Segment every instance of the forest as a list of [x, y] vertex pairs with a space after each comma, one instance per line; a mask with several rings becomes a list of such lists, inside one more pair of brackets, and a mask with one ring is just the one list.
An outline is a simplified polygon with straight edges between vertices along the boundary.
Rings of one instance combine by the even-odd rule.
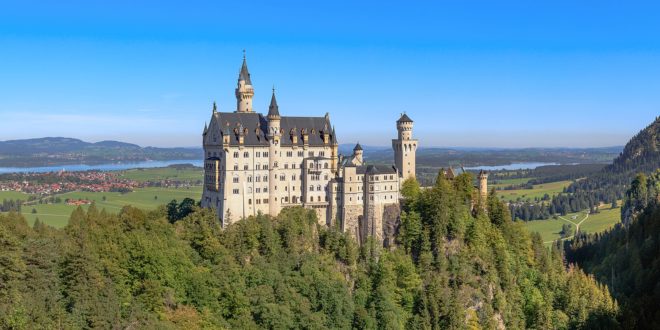
[[627, 329], [660, 329], [660, 312], [657, 307], [660, 303], [660, 169], [648, 177], [643, 174], [638, 174], [627, 191], [622, 211], [622, 215], [625, 221], [609, 231], [599, 234], [580, 234], [572, 241], [566, 243], [566, 256], [568, 261], [577, 264], [588, 272], [594, 274], [601, 283], [608, 283], [614, 297], [621, 303], [620, 324]]
[[187, 328], [266, 328], [451, 329], [528, 328], [535, 329], [610, 328], [618, 326], [618, 305], [606, 287], [578, 268], [565, 265], [562, 249], [545, 247], [539, 235], [529, 234], [521, 224], [512, 222], [507, 208], [494, 196], [472, 208], [472, 176], [466, 173], [449, 182], [441, 174], [432, 188], [422, 190], [414, 179], [404, 183], [405, 204], [396, 244], [386, 249], [371, 241], [359, 247], [353, 238], [336, 229], [319, 226], [314, 212], [301, 208], [286, 208], [276, 217], [258, 215], [221, 228], [212, 211], [199, 209], [188, 200], [147, 212], [127, 205], [116, 215], [92, 206], [87, 210], [75, 209], [66, 228], [56, 229], [37, 222], [31, 227], [16, 212], [0, 216], [0, 327], [11, 329], [145, 328], [150, 329]]

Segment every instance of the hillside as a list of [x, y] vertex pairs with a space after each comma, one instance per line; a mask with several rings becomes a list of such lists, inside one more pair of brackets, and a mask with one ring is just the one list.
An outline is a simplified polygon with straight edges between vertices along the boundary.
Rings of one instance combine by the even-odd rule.
[[602, 234], [579, 235], [566, 246], [566, 257], [569, 262], [576, 263], [586, 271], [594, 275], [599, 282], [608, 284], [614, 297], [621, 303], [622, 311], [620, 316], [622, 328], [631, 329], [660, 329], [660, 313], [658, 309], [660, 301], [660, 169], [648, 177], [641, 174], [632, 181], [624, 202], [622, 213], [631, 217], [627, 225], [619, 224], [611, 230]]
[[[630, 183], [638, 173], [650, 174], [660, 167], [660, 116], [648, 126], [635, 135], [624, 147], [622, 152], [614, 159], [610, 165], [606, 166], [600, 171], [590, 175], [586, 179], [575, 181], [566, 189], [566, 193], [560, 194], [553, 198], [548, 208], [550, 214], [557, 212], [563, 214], [582, 211], [587, 208], [591, 208], [602, 203], [610, 204], [624, 198], [625, 193]], [[515, 215], [519, 210], [512, 210]]]
[[203, 157], [201, 148], [169, 148], [141, 147], [137, 145], [118, 141], [103, 141], [92, 143], [73, 138], [55, 137], [18, 140], [0, 141], [0, 166], [9, 167], [25, 167], [55, 165], [63, 165], [81, 163], [91, 164], [107, 162], [154, 160], [197, 159]]
[[612, 172], [617, 173], [633, 171], [642, 172], [649, 172], [653, 171], [660, 166], [660, 117], [657, 117], [656, 120], [636, 135], [627, 143], [622, 152], [606, 170]]
[[354, 239], [335, 229], [319, 226], [314, 211], [301, 208], [285, 208], [276, 218], [258, 214], [221, 229], [213, 211], [196, 209], [191, 201], [149, 212], [126, 206], [117, 215], [91, 206], [87, 212], [77, 208], [65, 229], [54, 229], [37, 222], [30, 228], [23, 218], [15, 214], [0, 215], [0, 279], [0, 328], [31, 328], [234, 329], [500, 329], [524, 329], [613, 328], [618, 308], [606, 288], [577, 268], [564, 266], [560, 249], [546, 249], [539, 235], [531, 235], [520, 225], [510, 221], [505, 207], [494, 197], [488, 201], [489, 213], [472, 214], [465, 197], [472, 195], [471, 176], [464, 174], [451, 183], [441, 175], [433, 188], [421, 190], [412, 180], [405, 185], [406, 205], [395, 249], [382, 249], [370, 243], [358, 248]]

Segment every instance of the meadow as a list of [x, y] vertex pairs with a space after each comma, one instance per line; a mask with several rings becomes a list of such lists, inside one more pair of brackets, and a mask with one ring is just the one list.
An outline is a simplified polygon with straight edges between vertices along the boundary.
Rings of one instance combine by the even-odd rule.
[[[553, 241], [559, 239], [562, 225], [569, 223], [579, 223], [588, 215], [584, 212], [578, 212], [561, 217], [570, 221], [567, 221], [559, 218], [555, 219], [539, 220], [529, 221], [524, 223], [525, 227], [530, 231], [540, 233], [545, 243], [549, 244]], [[580, 231], [590, 233], [601, 232], [610, 228], [620, 221], [620, 207], [614, 208], [606, 207], [601, 209], [599, 213], [589, 214], [588, 218], [580, 224]], [[571, 225], [575, 231], [575, 225], [571, 224]]]
[[522, 202], [527, 200], [532, 201], [536, 198], [542, 199], [546, 193], [551, 197], [560, 193], [573, 182], [569, 180], [552, 182], [534, 185], [532, 189], [498, 190], [497, 193], [502, 201], [517, 201], [519, 198]]
[[[179, 201], [185, 198], [191, 198], [197, 201], [201, 198], [201, 187], [179, 188], [163, 188], [152, 187], [148, 188], [139, 188], [132, 192], [123, 194], [115, 192], [72, 192], [54, 195], [64, 200], [69, 199], [83, 199], [94, 201], [98, 209], [105, 209], [110, 212], [118, 212], [124, 205], [130, 205], [147, 210], [152, 210], [175, 199]], [[31, 225], [37, 218], [44, 223], [59, 228], [65, 226], [68, 222], [69, 216], [76, 206], [66, 204], [64, 202], [57, 204], [43, 204], [23, 205], [22, 209], [22, 213]], [[83, 209], [87, 209], [90, 205], [83, 205]], [[37, 210], [34, 214], [32, 209]]]

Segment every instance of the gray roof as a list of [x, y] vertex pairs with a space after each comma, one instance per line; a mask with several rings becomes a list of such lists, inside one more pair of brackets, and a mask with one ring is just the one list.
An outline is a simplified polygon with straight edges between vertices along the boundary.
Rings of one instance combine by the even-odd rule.
[[394, 166], [388, 165], [364, 165], [362, 166], [358, 166], [356, 170], [357, 175], [358, 174], [396, 174], [397, 172], [396, 168]]
[[278, 107], [275, 95], [275, 91], [273, 89], [273, 91], [270, 104], [269, 107], [268, 117], [277, 116], [275, 117], [280, 117], [279, 111], [279, 107]]
[[403, 113], [399, 120], [397, 121], [398, 123], [401, 122], [413, 122], [413, 121], [409, 116], [408, 117], [406, 113]]
[[359, 143], [359, 141], [354, 148], [353, 150], [355, 151], [362, 150], [363, 150], [363, 149]]
[[252, 85], [250, 77], [250, 74], [248, 70], [246, 62], [246, 58], [244, 56], [241, 69], [239, 73], [239, 80], [244, 80], [246, 85]]
[[[268, 119], [261, 114], [253, 112], [246, 112], [242, 113], [232, 112], [216, 112], [214, 115], [219, 125], [221, 134], [230, 136], [230, 145], [238, 145], [240, 135], [244, 135], [244, 145], [249, 146], [268, 146], [267, 134], [268, 130]], [[323, 139], [323, 133], [327, 131], [330, 134], [331, 125], [329, 121], [329, 117], [281, 117], [280, 125], [281, 131], [281, 146], [292, 146], [293, 142], [292, 133], [298, 137], [296, 145], [303, 146], [303, 140], [302, 136], [305, 131], [308, 135], [308, 145], [313, 146], [325, 146]], [[330, 141], [334, 140], [331, 134]]]

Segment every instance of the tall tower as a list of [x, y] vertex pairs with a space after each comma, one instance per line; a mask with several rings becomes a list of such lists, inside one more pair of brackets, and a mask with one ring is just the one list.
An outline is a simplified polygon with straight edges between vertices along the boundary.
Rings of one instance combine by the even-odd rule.
[[253, 112], [252, 101], [254, 94], [254, 90], [251, 81], [250, 74], [247, 67], [245, 53], [244, 51], [242, 67], [239, 73], [237, 87], [235, 93], [237, 101], [237, 108], [236, 112]]
[[418, 144], [418, 140], [412, 138], [413, 121], [404, 112], [397, 122], [398, 138], [392, 140], [392, 145], [394, 152], [395, 164], [399, 172], [399, 174], [402, 179], [415, 178], [416, 151]]
[[484, 201], [486, 200], [488, 193], [488, 183], [487, 185], [488, 173], [485, 171], [481, 170], [478, 175], [477, 177], [480, 196], [480, 198]]
[[354, 148], [353, 151], [354, 163], [356, 166], [360, 166], [364, 164], [363, 155], [363, 149], [359, 143], [359, 141]]
[[280, 123], [281, 119], [275, 95], [274, 87], [267, 117], [268, 121], [269, 158], [269, 214], [272, 216], [276, 216], [279, 214], [281, 201], [278, 201], [278, 195], [276, 189], [276, 187], [280, 161], [280, 142], [281, 138]]

